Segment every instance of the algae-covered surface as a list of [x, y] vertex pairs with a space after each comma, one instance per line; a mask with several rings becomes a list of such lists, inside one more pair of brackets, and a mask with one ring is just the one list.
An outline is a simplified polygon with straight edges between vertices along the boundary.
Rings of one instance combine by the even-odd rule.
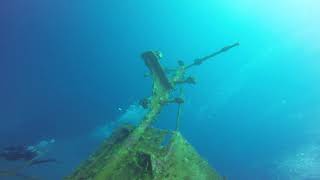
[[[122, 180], [131, 179], [135, 180], [142, 179], [149, 180], [153, 179], [158, 180], [166, 179], [170, 180], [175, 179], [179, 180], [183, 179], [187, 180], [198, 179], [208, 180], [223, 179], [215, 170], [211, 168], [207, 162], [201, 158], [191, 145], [187, 142], [179, 132], [174, 132], [152, 128], [148, 128], [136, 144], [131, 146], [130, 148], [126, 148], [123, 144], [133, 130], [133, 126], [124, 126], [126, 127], [119, 128], [110, 138], [106, 140], [100, 148], [70, 176], [66, 178], [71, 180], [76, 179], [95, 179], [100, 180], [109, 179], [113, 180], [124, 179]], [[168, 143], [164, 145], [166, 137], [170, 138]]]

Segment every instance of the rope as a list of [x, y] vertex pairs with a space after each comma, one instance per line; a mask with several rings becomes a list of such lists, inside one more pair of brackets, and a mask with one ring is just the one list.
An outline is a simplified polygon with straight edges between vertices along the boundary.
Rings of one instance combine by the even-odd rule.
[[[180, 126], [180, 122], [182, 109], [182, 103], [179, 103], [178, 108], [177, 116], [176, 121], [176, 131], [179, 131]], [[181, 97], [183, 94], [183, 89], [181, 86], [180, 89], [179, 96]]]

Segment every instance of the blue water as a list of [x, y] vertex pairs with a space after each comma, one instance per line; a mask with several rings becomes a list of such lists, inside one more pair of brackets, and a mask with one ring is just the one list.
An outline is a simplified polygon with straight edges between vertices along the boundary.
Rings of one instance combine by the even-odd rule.
[[[178, 59], [189, 62], [235, 42], [240, 42], [240, 46], [192, 70], [190, 74], [196, 77], [198, 84], [185, 89], [186, 102], [183, 108], [181, 131], [188, 140], [210, 164], [229, 179], [251, 180], [290, 179], [320, 179], [320, 82], [320, 45], [320, 2], [316, 0], [277, 1], [235, 0], [216, 1], [212, 0], [193, 1], [189, 0], [179, 1], [166, 0], [158, 1], [141, 0], [133, 1], [98, 0], [94, 1], [77, 0], [27, 0], [0, 1], [0, 135], [0, 147], [16, 144], [28, 145], [37, 143], [42, 140], [54, 138], [57, 142], [47, 155], [59, 159], [62, 163], [44, 165], [28, 169], [23, 173], [50, 179], [59, 179], [68, 174], [91, 153], [95, 150], [102, 140], [104, 135], [100, 128], [119, 119], [131, 105], [151, 93], [151, 80], [142, 76], [148, 71], [140, 57], [141, 52], [152, 49], [162, 51], [164, 55], [163, 64], [173, 67]], [[159, 119], [164, 126], [174, 126], [176, 107], [167, 107]], [[0, 159], [0, 168], [6, 168], [16, 165]]]

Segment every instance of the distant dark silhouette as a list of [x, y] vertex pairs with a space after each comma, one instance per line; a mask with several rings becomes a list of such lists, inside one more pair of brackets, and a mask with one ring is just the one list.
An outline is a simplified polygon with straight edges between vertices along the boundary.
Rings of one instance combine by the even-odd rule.
[[24, 146], [20, 145], [16, 146], [10, 146], [6, 147], [1, 150], [0, 151], [0, 158], [4, 159], [8, 161], [24, 161], [28, 162], [30, 166], [33, 165], [46, 163], [53, 162], [57, 162], [56, 159], [51, 158], [45, 159], [41, 159], [39, 158], [48, 151], [48, 146], [49, 146], [55, 142], [53, 139], [49, 141], [42, 141], [36, 145], [32, 146]]
[[23, 160], [24, 161], [30, 161], [38, 156], [38, 153], [35, 151], [30, 150], [27, 146], [11, 146], [7, 147], [3, 148], [4, 149], [0, 151], [0, 157], [6, 160], [11, 161]]
[[47, 153], [50, 148], [50, 146], [56, 141], [53, 139], [46, 141], [40, 141], [38, 144], [30, 146], [24, 146], [20, 145], [16, 146], [9, 146], [4, 148], [0, 150], [0, 159], [3, 159], [7, 161], [20, 161], [24, 162], [22, 166], [14, 168], [15, 169], [0, 170], [0, 180], [1, 178], [2, 177], [19, 177], [25, 179], [29, 179], [34, 180], [39, 179], [39, 178], [22, 174], [21, 171], [31, 166], [47, 163], [49, 163], [53, 162], [58, 163], [58, 161], [57, 160], [53, 158], [41, 159], [42, 156]]

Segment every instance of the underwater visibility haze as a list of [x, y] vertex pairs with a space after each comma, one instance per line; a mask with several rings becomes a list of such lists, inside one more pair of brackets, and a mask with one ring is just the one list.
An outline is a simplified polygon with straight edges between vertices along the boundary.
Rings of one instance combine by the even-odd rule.
[[[292, 180], [316, 180], [320, 179], [320, 38], [320, 1], [316, 0], [224, 0], [174, 1], [170, 0], [154, 1], [141, 0], [131, 1], [98, 0], [94, 1], [78, 0], [54, 0], [6, 0], [0, 2], [0, 140], [0, 179], [22, 179], [39, 177], [45, 179], [61, 179], [73, 173], [75, 169], [100, 147], [101, 143], [123, 124], [138, 124], [148, 110], [142, 107], [141, 100], [152, 94], [152, 79], [148, 75], [150, 66], [146, 66], [141, 54], [150, 50], [161, 51], [163, 58], [159, 61], [167, 74], [167, 70], [178, 65], [178, 61], [190, 64], [196, 60], [211, 54], [239, 41], [240, 45], [189, 70], [186, 74], [195, 78], [196, 85], [184, 86], [183, 99], [174, 99], [178, 102], [183, 101], [179, 130], [184, 137], [210, 166], [227, 179], [254, 180]], [[153, 127], [175, 130], [178, 107], [175, 103], [164, 107]]]

